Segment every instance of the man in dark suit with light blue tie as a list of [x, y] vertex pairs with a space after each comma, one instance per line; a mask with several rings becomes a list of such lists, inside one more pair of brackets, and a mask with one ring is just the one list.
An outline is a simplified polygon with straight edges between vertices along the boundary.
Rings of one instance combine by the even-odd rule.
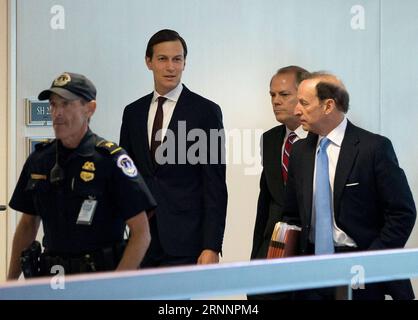
[[[310, 132], [307, 138], [294, 144], [290, 161], [287, 189], [284, 212], [285, 220], [302, 225], [302, 230], [300, 246], [301, 254], [329, 254], [354, 251], [402, 248], [408, 240], [416, 219], [416, 207], [404, 172], [399, 166], [391, 141], [385, 137], [367, 131], [353, 125], [346, 117], [349, 104], [349, 95], [342, 82], [333, 75], [319, 72], [308, 75], [300, 85], [298, 91], [298, 104], [295, 109], [295, 114], [299, 117], [304, 129]], [[393, 299], [414, 299], [414, 294], [409, 280], [403, 280], [365, 285], [365, 289], [353, 290], [353, 299], [384, 299], [386, 295], [391, 295]], [[304, 299], [333, 299], [336, 291], [332, 288], [300, 291], [297, 298]]]
[[176, 31], [164, 29], [154, 34], [149, 41], [146, 51], [146, 66], [153, 72], [155, 91], [139, 99], [125, 108], [120, 136], [120, 144], [130, 154], [159, 205], [149, 216], [152, 240], [141, 267], [151, 267], [193, 264], [217, 263], [221, 252], [225, 225], [227, 202], [227, 189], [225, 179], [225, 158], [223, 125], [221, 108], [216, 104], [194, 93], [181, 83], [181, 78], [185, 65], [187, 50], [186, 42]]

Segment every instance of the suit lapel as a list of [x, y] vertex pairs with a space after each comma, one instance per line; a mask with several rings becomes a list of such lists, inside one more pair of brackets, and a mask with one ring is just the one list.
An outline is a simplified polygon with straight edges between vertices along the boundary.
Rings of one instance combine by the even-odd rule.
[[312, 133], [309, 133], [306, 139], [306, 143], [305, 147], [307, 152], [303, 152], [304, 157], [302, 161], [302, 165], [301, 168], [296, 168], [296, 170], [300, 169], [304, 172], [302, 174], [303, 184], [303, 192], [304, 206], [306, 214], [306, 222], [310, 224], [312, 214], [313, 184], [313, 178], [314, 172], [316, 151], [318, 136]]
[[[186, 106], [188, 101], [189, 91], [186, 86], [183, 85], [183, 89], [180, 95], [173, 112], [168, 128], [170, 130], [172, 130], [177, 137], [178, 125], [178, 121], [184, 121], [186, 120], [186, 116], [185, 114], [187, 110]], [[183, 138], [186, 139], [186, 137]]]
[[355, 131], [355, 126], [348, 121], [346, 131], [342, 143], [337, 165], [335, 174], [334, 185], [334, 213], [336, 217], [338, 217], [341, 198], [346, 182], [350, 173], [352, 169], [358, 154], [358, 144], [359, 140], [358, 136]]
[[143, 149], [139, 151], [145, 155], [146, 163], [151, 173], [154, 169], [153, 159], [151, 158], [148, 131], [148, 116], [152, 100], [153, 92], [147, 96], [145, 98], [143, 107], [139, 109], [141, 110], [140, 117], [137, 122], [139, 125], [138, 135], [137, 137], [138, 141], [142, 141], [141, 146], [143, 146]]

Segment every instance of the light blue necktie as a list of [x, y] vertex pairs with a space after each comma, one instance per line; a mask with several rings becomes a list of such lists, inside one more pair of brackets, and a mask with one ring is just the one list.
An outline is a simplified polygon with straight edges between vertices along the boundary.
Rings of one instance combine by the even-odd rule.
[[326, 150], [331, 141], [324, 137], [320, 143], [320, 147], [317, 154], [315, 188], [315, 209], [316, 213], [315, 222], [315, 255], [326, 254], [330, 254], [334, 253], [333, 236], [331, 197], [332, 196], [329, 179], [329, 173], [328, 158]]

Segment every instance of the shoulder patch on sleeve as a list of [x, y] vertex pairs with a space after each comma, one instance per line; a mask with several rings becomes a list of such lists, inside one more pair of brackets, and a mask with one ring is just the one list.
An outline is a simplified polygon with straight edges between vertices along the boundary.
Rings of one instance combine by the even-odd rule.
[[126, 176], [133, 178], [137, 176], [138, 175], [138, 171], [132, 159], [126, 154], [123, 154], [119, 156], [117, 160], [117, 165], [122, 171]]
[[123, 149], [115, 143], [105, 140], [100, 140], [96, 145], [96, 147], [97, 149], [105, 151], [107, 154], [112, 155], [113, 155], [121, 151]]

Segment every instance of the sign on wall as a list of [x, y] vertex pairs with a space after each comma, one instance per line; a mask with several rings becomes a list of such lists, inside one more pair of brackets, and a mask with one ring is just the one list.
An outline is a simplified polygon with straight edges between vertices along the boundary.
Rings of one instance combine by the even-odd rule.
[[51, 126], [52, 122], [49, 101], [41, 101], [35, 100], [27, 99], [25, 100], [26, 108], [26, 126]]
[[48, 142], [53, 140], [55, 138], [51, 137], [27, 137], [26, 139], [26, 143], [27, 147], [26, 148], [27, 152], [27, 156], [29, 156], [35, 149], [35, 145], [39, 143]]

